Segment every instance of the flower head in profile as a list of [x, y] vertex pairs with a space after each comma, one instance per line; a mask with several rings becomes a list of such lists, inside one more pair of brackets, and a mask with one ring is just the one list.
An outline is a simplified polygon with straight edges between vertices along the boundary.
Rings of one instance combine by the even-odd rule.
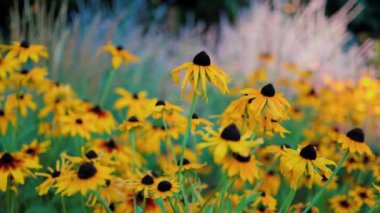
[[28, 43], [30, 42], [24, 41], [21, 42], [15, 41], [10, 45], [0, 45], [0, 49], [3, 50], [8, 51], [8, 55], [13, 56], [17, 56], [22, 62], [26, 62], [29, 58], [30, 59], [34, 62], [39, 62], [40, 57], [47, 59], [49, 56], [46, 46], [43, 45], [33, 44]]
[[341, 144], [343, 149], [347, 150], [351, 153], [355, 153], [364, 154], [364, 153], [370, 156], [372, 155], [372, 151], [371, 150], [367, 144], [365, 144], [365, 135], [362, 129], [358, 128], [354, 128], [345, 134], [340, 135], [337, 142]]
[[114, 69], [118, 69], [121, 65], [123, 61], [126, 65], [127, 65], [131, 63], [136, 63], [140, 61], [140, 59], [138, 56], [134, 55], [126, 50], [121, 45], [115, 46], [110, 43], [105, 45], [101, 48], [101, 51], [104, 51], [109, 53], [112, 57], [112, 66]]
[[281, 158], [281, 170], [284, 175], [289, 182], [292, 188], [296, 188], [299, 186], [299, 182], [300, 178], [304, 175], [309, 175], [311, 180], [315, 180], [321, 176], [315, 176], [322, 172], [328, 178], [331, 176], [332, 172], [326, 165], [335, 165], [335, 162], [329, 160], [322, 157], [317, 157], [317, 151], [314, 145], [310, 144], [302, 148], [299, 146], [297, 150], [293, 150], [289, 148], [284, 147], [284, 152]]
[[0, 78], [5, 78], [8, 76], [6, 75], [11, 75], [16, 71], [21, 69], [21, 61], [17, 58], [14, 56], [8, 54], [4, 57], [1, 57], [0, 55]]
[[215, 65], [211, 64], [211, 60], [208, 54], [204, 50], [195, 56], [192, 62], [187, 62], [172, 70], [172, 77], [175, 83], [178, 84], [180, 80], [180, 71], [186, 70], [185, 76], [181, 86], [182, 94], [188, 82], [189, 82], [195, 92], [199, 95], [203, 94], [204, 98], [207, 99], [207, 93], [206, 82], [210, 82], [220, 90], [224, 94], [229, 92], [227, 85], [230, 79], [220, 68]]

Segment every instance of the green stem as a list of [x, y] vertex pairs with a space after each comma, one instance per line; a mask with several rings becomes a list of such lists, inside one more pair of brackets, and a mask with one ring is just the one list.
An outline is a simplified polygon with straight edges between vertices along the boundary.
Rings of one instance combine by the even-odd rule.
[[110, 84], [117, 70], [115, 69], [111, 69], [108, 73], [104, 87], [103, 87], [99, 102], [99, 105], [102, 106], [105, 100], [109, 90], [110, 86]]
[[67, 213], [66, 203], [64, 197], [65, 196], [61, 196], [61, 200], [62, 210], [63, 213]]
[[171, 199], [171, 198], [168, 197], [168, 200], [170, 204], [173, 211], [174, 212], [176, 213], [179, 212], [177, 208], [178, 207], [175, 207]]
[[141, 212], [145, 212], [146, 202], [146, 198], [144, 195], [143, 197], [142, 207], [143, 211]]
[[133, 202], [134, 208], [133, 206], [134, 210], [134, 213], [138, 212], [137, 211], [137, 205], [136, 194], [133, 194]]
[[168, 157], [169, 159], [169, 153], [172, 152], [174, 164], [175, 166], [177, 163], [176, 154], [174, 153], [171, 140], [170, 137], [169, 131], [168, 130], [169, 128], [165, 118], [165, 113], [162, 117], [162, 120], [166, 134], [166, 138], [167, 142], [166, 140], [167, 146]]
[[224, 205], [225, 197], [224, 199], [226, 192], [228, 196], [228, 192], [227, 192], [228, 190], [235, 180], [235, 178], [231, 178], [233, 179], [228, 179], [228, 181], [226, 185], [222, 190], [220, 197], [219, 213], [220, 212], [224, 212], [223, 205]]
[[12, 212], [11, 209], [12, 209], [11, 204], [11, 188], [10, 177], [7, 177], [8, 179], [6, 193], [7, 210], [7, 212], [11, 213]]
[[103, 197], [102, 198], [99, 192], [100, 191], [95, 191], [95, 196], [96, 196], [98, 201], [100, 201], [100, 202], [103, 206], [105, 209], [107, 213], [112, 213], [112, 211], [109, 207], [109, 205]]
[[286, 212], [288, 212], [286, 211], [290, 208], [289, 207], [291, 204], [294, 198], [296, 193], [296, 189], [293, 189], [292, 187], [291, 191], [284, 202], [279, 211], [279, 213]]
[[87, 212], [84, 200], [83, 196], [80, 194], [80, 199], [82, 208], [82, 212], [85, 213]]
[[273, 167], [277, 161], [273, 161], [267, 168], [267, 170], [266, 168], [264, 175], [265, 173], [264, 177], [261, 177], [256, 184], [253, 190], [253, 192], [257, 192], [256, 191], [260, 186], [264, 180], [266, 175]]
[[136, 171], [136, 156], [135, 158], [136, 153], [135, 138], [135, 133], [133, 129], [130, 132], [130, 141], [132, 148], [132, 171], [134, 175]]
[[349, 155], [349, 151], [347, 150], [345, 154], [338, 164], [334, 171], [330, 177], [324, 184], [313, 198], [308, 205], [304, 210], [302, 213], [307, 213], [315, 204], [319, 199], [322, 194], [333, 179], [337, 174], [343, 165], [343, 164], [348, 157]]
[[203, 204], [199, 212], [202, 213], [200, 212], [204, 212], [203, 211], [207, 205], [215, 195], [218, 191], [219, 192], [222, 187], [224, 187], [224, 186], [229, 180], [229, 178], [225, 178], [222, 182], [211, 194]]
[[186, 131], [184, 137], [182, 141], [181, 154], [180, 153], [179, 171], [179, 179], [181, 182], [182, 178], [182, 168], [183, 164], [184, 154], [186, 147], [187, 140], [191, 129], [191, 126], [192, 116], [195, 110], [196, 101], [197, 97], [197, 93], [194, 92], [191, 104], [190, 113], [189, 111], [187, 126]]

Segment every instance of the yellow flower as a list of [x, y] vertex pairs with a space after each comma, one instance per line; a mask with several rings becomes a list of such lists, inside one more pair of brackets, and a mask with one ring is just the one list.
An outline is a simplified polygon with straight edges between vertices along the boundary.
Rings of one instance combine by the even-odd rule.
[[101, 108], [99, 107], [101, 106], [97, 105], [95, 106], [90, 106], [88, 109], [88, 113], [89, 111], [92, 116], [93, 114], [93, 122], [98, 133], [105, 133], [110, 134], [112, 130], [114, 130], [116, 127], [116, 122], [111, 112]]
[[308, 145], [302, 148], [300, 147], [296, 150], [289, 149], [284, 147], [284, 152], [281, 158], [281, 170], [284, 175], [290, 183], [291, 187], [295, 189], [299, 187], [298, 183], [303, 174], [310, 175], [310, 180], [314, 180], [321, 177], [317, 176], [316, 177], [317, 171], [323, 172], [326, 177], [329, 178], [333, 172], [325, 165], [336, 165], [333, 161], [317, 156], [316, 148], [312, 145]]
[[331, 206], [335, 213], [356, 213], [359, 209], [360, 208], [354, 200], [345, 195], [337, 195], [329, 200]]
[[0, 126], [1, 134], [4, 135], [6, 134], [8, 127], [9, 123], [12, 123], [10, 124], [15, 125], [16, 121], [16, 116], [11, 111], [3, 109], [0, 109]]
[[243, 156], [247, 156], [250, 152], [250, 148], [258, 145], [262, 143], [262, 140], [258, 141], [248, 142], [247, 140], [249, 136], [245, 135], [241, 136], [240, 132], [234, 123], [220, 130], [220, 134], [208, 128], [207, 130], [211, 136], [204, 136], [203, 138], [206, 142], [202, 142], [197, 145], [197, 149], [200, 150], [209, 147], [213, 148], [214, 161], [219, 164], [222, 163], [225, 157], [229, 152], [233, 152]]
[[172, 104], [166, 101], [161, 100], [157, 100], [154, 105], [155, 106], [150, 106], [151, 112], [152, 117], [155, 119], [160, 119], [164, 116], [170, 115], [173, 113], [178, 113], [183, 111], [183, 109], [179, 106]]
[[12, 76], [14, 72], [20, 70], [21, 68], [21, 64], [20, 60], [9, 54], [4, 57], [0, 57], [0, 78], [2, 79], [7, 77], [7, 75]]
[[37, 191], [39, 196], [42, 196], [47, 194], [50, 188], [55, 186], [57, 179], [61, 174], [65, 174], [65, 173], [69, 168], [70, 166], [68, 162], [63, 159], [62, 158], [62, 162], [58, 161], [57, 160], [56, 165], [55, 169], [54, 169], [50, 167], [47, 168], [49, 172], [50, 173], [36, 173], [37, 176], [45, 177], [46, 179], [38, 186], [36, 188]]
[[50, 141], [46, 141], [39, 143], [38, 142], [35, 138], [30, 144], [26, 144], [22, 145], [22, 147], [21, 152], [25, 154], [28, 157], [39, 162], [39, 154], [47, 152], [48, 148], [50, 145]]
[[22, 93], [20, 94], [13, 94], [8, 97], [5, 106], [5, 108], [11, 110], [20, 110], [21, 115], [24, 117], [26, 117], [28, 112], [28, 108], [34, 111], [36, 110], [37, 106], [33, 101], [32, 96], [31, 94], [27, 93]]
[[264, 53], [259, 54], [257, 58], [258, 58], [259, 61], [265, 63], [263, 64], [268, 64], [272, 63], [275, 59], [275, 56], [272, 54], [268, 52], [264, 52]]
[[137, 194], [141, 193], [144, 197], [148, 198], [152, 197], [152, 192], [153, 188], [158, 176], [153, 172], [149, 171], [144, 173], [142, 173], [139, 171], [137, 171], [136, 174], [132, 175], [127, 181], [133, 186], [135, 194], [136, 193]]
[[159, 177], [155, 182], [155, 184], [153, 190], [153, 197], [154, 199], [172, 197], [174, 196], [174, 194], [178, 193], [180, 189], [180, 185], [176, 182], [174, 178], [168, 177]]
[[[298, 203], [291, 206], [292, 211], [293, 210], [295, 210], [290, 212], [298, 213], [302, 213], [305, 209], [307, 206], [306, 204], [302, 203]], [[318, 208], [314, 206], [307, 212], [310, 213], [318, 213], [320, 212]]]
[[248, 95], [250, 101], [248, 109], [248, 113], [251, 118], [255, 118], [256, 120], [260, 121], [261, 118], [265, 116], [280, 122], [288, 119], [288, 115], [291, 107], [288, 101], [280, 94], [276, 92], [272, 84], [266, 84], [260, 91], [249, 89], [241, 91]]
[[338, 143], [342, 144], [342, 149], [347, 150], [351, 153], [368, 154], [366, 155], [372, 156], [373, 154], [371, 150], [365, 142], [365, 135], [362, 129], [358, 128], [353, 128], [355, 129], [350, 130], [346, 135], [342, 134], [339, 136]]
[[126, 132], [136, 128], [142, 127], [144, 124], [144, 123], [139, 121], [137, 118], [138, 117], [133, 116], [129, 118], [127, 118], [129, 119], [125, 121], [121, 124], [120, 124], [119, 128], [121, 131], [122, 132]]
[[115, 46], [110, 43], [105, 45], [101, 48], [101, 51], [104, 51], [109, 53], [112, 57], [112, 66], [114, 69], [118, 69], [121, 65], [123, 61], [126, 65], [133, 63], [140, 62], [140, 58], [136, 56], [124, 49], [121, 45], [117, 46]]
[[99, 163], [93, 162], [83, 162], [74, 170], [67, 171], [66, 173], [60, 175], [57, 179], [56, 185], [57, 187], [57, 193], [61, 193], [63, 195], [71, 196], [78, 192], [80, 192], [83, 196], [87, 194], [87, 192], [94, 191], [98, 190], [99, 187], [106, 185], [107, 180], [112, 178], [111, 174], [113, 171], [113, 169], [105, 166], [100, 165]]
[[192, 62], [187, 62], [172, 70], [172, 76], [174, 83], [178, 84], [180, 80], [179, 77], [181, 70], [186, 70], [185, 76], [181, 86], [182, 93], [183, 93], [186, 85], [189, 81], [192, 87], [197, 94], [200, 95], [203, 93], [204, 98], [207, 99], [207, 95], [206, 82], [209, 81], [215, 86], [224, 94], [229, 92], [227, 85], [230, 79], [220, 68], [215, 65], [211, 64], [211, 60], [208, 54], [204, 50], [195, 56]]
[[88, 141], [91, 137], [91, 133], [95, 132], [96, 130], [95, 126], [93, 122], [93, 118], [91, 115], [87, 114], [72, 113], [65, 116], [60, 117], [60, 129], [63, 135], [69, 135], [73, 137], [79, 136], [87, 139]]
[[367, 206], [372, 207], [376, 202], [376, 198], [372, 190], [369, 188], [364, 187], [360, 186], [356, 186], [355, 188], [349, 191], [349, 195], [353, 198], [354, 202], [358, 204], [357, 205], [361, 206], [364, 204], [369, 205]]
[[198, 126], [202, 125], [209, 126], [213, 126], [213, 123], [205, 119], [200, 117], [195, 113], [192, 115], [191, 130], [194, 132]]
[[275, 195], [276, 195], [279, 189], [281, 182], [280, 176], [277, 174], [272, 170], [265, 174], [263, 173], [265, 172], [261, 172], [262, 175], [265, 175], [264, 179], [260, 186], [259, 185], [259, 190], [264, 191], [264, 192], [274, 196]]
[[46, 79], [47, 73], [47, 68], [45, 68], [35, 67], [34, 69], [28, 70], [25, 69], [18, 73], [14, 75], [10, 78], [10, 82], [11, 82], [17, 87], [21, 85], [22, 86], [26, 86], [31, 89], [35, 88], [39, 91], [42, 91], [47, 85], [49, 80]]
[[49, 56], [47, 49], [44, 45], [37, 45], [31, 44], [26, 41], [18, 42], [19, 41], [15, 41], [10, 45], [0, 45], [0, 49], [6, 50], [10, 51], [7, 53], [11, 56], [18, 56], [21, 61], [25, 62], [29, 59], [30, 59], [35, 62], [38, 62], [40, 57], [46, 58], [50, 57]]
[[30, 169], [36, 169], [41, 168], [41, 167], [37, 161], [29, 158], [25, 158], [24, 154], [23, 153], [15, 152], [13, 153], [3, 152], [1, 153], [0, 154], [0, 189], [1, 191], [5, 191], [7, 187], [8, 183], [9, 176], [11, 176], [13, 181], [18, 184], [19, 184], [23, 185], [25, 181], [25, 177], [31, 173]]
[[262, 206], [266, 207], [264, 208], [270, 211], [274, 211], [276, 210], [277, 200], [271, 195], [264, 192], [261, 192], [261, 195], [256, 199], [252, 205], [255, 206]]
[[133, 94], [132, 94], [128, 91], [122, 88], [116, 88], [114, 92], [121, 96], [114, 104], [114, 108], [118, 110], [128, 107], [128, 111], [127, 116], [128, 117], [136, 116], [139, 120], [142, 120], [149, 116], [149, 106], [151, 102], [155, 102], [155, 100], [153, 100], [147, 99], [147, 92], [143, 91]]
[[239, 176], [242, 180], [247, 181], [251, 184], [253, 184], [255, 180], [259, 179], [259, 167], [257, 167], [261, 164], [257, 161], [253, 155], [249, 154], [245, 156], [237, 153], [232, 153], [231, 156], [227, 156], [224, 160], [222, 164], [222, 168], [227, 174], [230, 178], [234, 177], [235, 175]]

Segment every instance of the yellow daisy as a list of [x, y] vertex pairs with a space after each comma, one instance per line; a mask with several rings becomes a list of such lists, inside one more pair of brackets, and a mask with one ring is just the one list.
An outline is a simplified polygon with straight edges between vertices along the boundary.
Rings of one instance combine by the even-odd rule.
[[115, 46], [110, 43], [105, 45], [101, 48], [101, 51], [104, 51], [109, 53], [112, 57], [112, 66], [114, 69], [118, 69], [121, 65], [123, 61], [126, 65], [127, 65], [131, 63], [135, 63], [140, 61], [140, 59], [139, 57], [134, 55], [126, 50], [121, 45]]
[[366, 155], [372, 156], [373, 154], [371, 150], [365, 142], [365, 135], [362, 129], [358, 128], [355, 128], [346, 133], [346, 135], [341, 134], [339, 137], [338, 142], [339, 143], [341, 144], [343, 149], [347, 150], [351, 153], [368, 154]]
[[25, 41], [20, 42], [16, 41], [15, 41], [10, 45], [0, 45], [0, 49], [6, 50], [10, 51], [7, 53], [11, 56], [18, 56], [21, 61], [25, 62], [29, 59], [30, 59], [35, 62], [39, 61], [40, 57], [42, 57], [46, 59], [49, 57], [49, 54], [46, 47], [43, 45], [30, 44], [29, 42]]

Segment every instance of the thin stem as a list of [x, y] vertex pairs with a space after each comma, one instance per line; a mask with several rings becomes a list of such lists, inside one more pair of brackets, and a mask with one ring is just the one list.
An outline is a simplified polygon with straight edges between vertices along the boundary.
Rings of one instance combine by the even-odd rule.
[[136, 196], [137, 195], [133, 194], [133, 201], [134, 209], [134, 213], [138, 212], [137, 211], [137, 203]]
[[166, 134], [166, 141], [168, 161], [169, 164], [170, 162], [169, 163], [170, 159], [170, 152], [172, 152], [172, 155], [175, 166], [177, 163], [177, 161], [176, 156], [173, 149], [172, 144], [170, 137], [170, 134], [168, 130], [169, 130], [168, 123], [166, 121], [165, 116], [165, 112], [162, 117], [162, 120]]
[[130, 135], [130, 141], [132, 148], [132, 173], [135, 174], [136, 170], [136, 156], [135, 158], [136, 153], [135, 138], [135, 133], [133, 129], [130, 132], [129, 137]]
[[182, 145], [180, 157], [179, 168], [179, 179], [181, 182], [182, 178], [182, 168], [183, 164], [184, 154], [186, 147], [187, 140], [191, 129], [191, 126], [192, 116], [195, 110], [196, 101], [197, 97], [197, 93], [195, 92], [194, 91], [191, 104], [190, 113], [189, 111], [187, 126], [186, 131], [184, 137], [182, 141]]
[[146, 198], [144, 195], [143, 197], [142, 207], [143, 211], [141, 212], [145, 212], [146, 202]]
[[235, 180], [235, 178], [231, 178], [233, 179], [227, 179], [229, 180], [226, 185], [223, 189], [221, 195], [220, 194], [220, 199], [219, 212], [223, 212], [224, 211], [223, 208], [225, 197], [224, 199], [226, 193], [226, 196], [228, 196], [228, 190]]
[[103, 105], [104, 102], [108, 93], [110, 86], [110, 84], [117, 70], [115, 69], [111, 69], [108, 73], [104, 87], [103, 87], [99, 102], [100, 105]]
[[176, 213], [179, 212], [175, 206], [174, 205], [171, 199], [171, 198], [168, 197], [168, 200], [170, 204], [172, 209], [174, 210], [172, 211]]
[[338, 164], [334, 171], [330, 177], [324, 184], [313, 198], [309, 203], [307, 207], [306, 207], [302, 213], [307, 213], [315, 204], [319, 199], [322, 194], [333, 179], [337, 174], [343, 165], [343, 164], [348, 157], [349, 155], [349, 151], [347, 150], [345, 154]]
[[289, 194], [281, 207], [279, 211], [279, 213], [286, 212], [287, 212], [288, 209], [292, 202], [294, 198], [296, 193], [296, 189], [294, 189], [292, 188]]
[[87, 212], [84, 200], [83, 196], [80, 194], [80, 199], [82, 208], [82, 212], [85, 213]]
[[65, 196], [61, 196], [61, 200], [62, 210], [63, 213], [67, 213], [66, 203], [64, 197]]
[[7, 177], [8, 181], [7, 183], [6, 196], [7, 208], [7, 212], [11, 212], [11, 189], [10, 185], [11, 185], [10, 181], [11, 181], [10, 177]]
[[108, 204], [104, 198], [102, 197], [101, 196], [99, 192], [100, 191], [95, 191], [95, 195], [100, 202], [103, 206], [105, 209], [107, 213], [112, 213], [112, 210], [110, 209]]
[[211, 200], [215, 195], [226, 183], [227, 182], [229, 181], [229, 178], [225, 178], [222, 182], [211, 194], [203, 204], [199, 212], [203, 212], [204, 209]]

